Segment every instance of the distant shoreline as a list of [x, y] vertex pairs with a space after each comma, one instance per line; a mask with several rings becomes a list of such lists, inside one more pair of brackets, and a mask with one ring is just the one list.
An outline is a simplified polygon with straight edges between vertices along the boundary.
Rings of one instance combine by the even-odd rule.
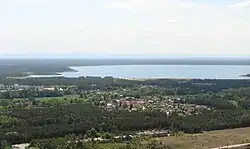
[[184, 80], [188, 81], [189, 80], [194, 80], [199, 78], [175, 78], [161, 77], [154, 77], [140, 78], [135, 78], [131, 77], [133, 78], [119, 78], [117, 79], [122, 79], [134, 81], [141, 81], [156, 80], [162, 80], [166, 79], [173, 80]]
[[[42, 78], [43, 77], [63, 77], [67, 78], [67, 77], [71, 78], [86, 77], [111, 77], [120, 79], [133, 80], [143, 81], [147, 80], [164, 79], [182, 80], [203, 79], [238, 79], [236, 80], [243, 79], [250, 79], [250, 76], [249, 78], [242, 74], [246, 74], [249, 72], [245, 71], [239, 71], [235, 73], [230, 76], [220, 77], [216, 76], [216, 74], [213, 76], [207, 76], [203, 72], [203, 76], [195, 75], [190, 75], [190, 73], [202, 72], [208, 71], [204, 68], [210, 68], [209, 72], [215, 71], [214, 70], [213, 66], [218, 67], [220, 67], [215, 70], [220, 70], [226, 68], [224, 65], [216, 65], [218, 66], [212, 65], [203, 65], [198, 65], [200, 66], [194, 65], [143, 65], [121, 65], [117, 64], [119, 65], [112, 65], [80, 66], [74, 66], [76, 65], [69, 66], [68, 71], [60, 72], [59, 71], [57, 75], [51, 75], [35, 74], [34, 76], [30, 76], [35, 78], [38, 77]], [[142, 68], [143, 70], [152, 70], [156, 69], [156, 71], [161, 70], [169, 71], [168, 73], [157, 75], [158, 74], [141, 75], [137, 73], [133, 74], [126, 74], [130, 69], [134, 70], [135, 66], [137, 70], [137, 67], [138, 66], [138, 68]], [[176, 75], [170, 73], [176, 71], [176, 69], [179, 70], [187, 70], [189, 73], [189, 75], [184, 75], [186, 74], [181, 75], [182, 71]], [[231, 65], [230, 71], [235, 68], [237, 71], [237, 68], [242, 68], [240, 69], [245, 70], [245, 67], [250, 67], [248, 66]], [[123, 71], [123, 73], [118, 75], [114, 74], [117, 70], [117, 72]], [[147, 74], [148, 71], [140, 71], [139, 73]], [[93, 73], [90, 73], [94, 70], [94, 71], [97, 71]], [[68, 72], [74, 72], [72, 73], [66, 73]], [[166, 66], [167, 68], [164, 67]], [[76, 72], [78, 73], [73, 73]]]
[[[149, 76], [158, 76], [153, 74], [149, 75], [118, 75], [118, 76], [111, 74], [115, 72], [113, 72], [113, 66], [115, 71], [124, 71], [124, 73], [129, 71], [130, 67], [138, 66], [144, 70], [144, 66], [146, 67], [150, 66], [150, 68], [145, 68], [149, 71], [138, 72], [145, 74], [149, 73], [155, 68], [160, 71], [165, 69], [174, 73], [176, 69], [181, 69], [186, 66], [189, 72], [194, 73], [200, 69], [202, 69], [198, 71], [203, 72], [203, 70], [206, 66], [211, 67], [221, 67], [218, 72], [228, 66], [233, 68], [243, 67], [240, 69], [247, 70], [245, 67], [250, 67], [250, 60], [248, 64], [247, 61], [209, 61], [203, 60], [199, 61], [190, 59], [181, 61], [169, 60], [164, 60], [160, 59], [156, 60], [152, 60], [132, 59], [131, 61], [125, 60], [38, 60], [34, 62], [31, 60], [14, 60], [4, 61], [0, 66], [0, 72], [2, 77], [8, 78], [17, 79], [37, 77], [61, 77], [88, 76], [92, 76], [92, 74], [96, 75], [100, 74], [101, 77], [103, 77], [102, 73], [87, 73], [93, 70], [88, 68], [91, 67], [97, 71], [106, 73], [108, 76], [119, 77], [125, 77], [122, 79], [137, 80], [164, 79], [166, 78], [175, 79], [181, 79], [180, 75], [169, 75], [170, 72], [159, 76], [159, 77], [146, 77]], [[238, 77], [238, 79], [250, 79], [250, 74], [246, 71], [240, 71], [236, 74], [233, 74], [232, 79]], [[200, 78], [200, 76], [193, 75], [186, 75], [186, 79], [193, 79]], [[115, 67], [121, 67], [125, 66], [126, 70], [124, 69], [119, 70]], [[170, 69], [166, 68], [158, 69], [163, 66], [170, 67]], [[81, 73], [83, 69], [85, 73]], [[214, 78], [218, 78], [216, 74]], [[213, 69], [208, 72], [214, 71]], [[189, 70], [193, 68], [195, 70]], [[211, 78], [214, 76], [210, 77], [207, 78]], [[140, 78], [145, 77], [147, 78]], [[206, 74], [203, 75], [206, 76]]]
[[247, 75], [240, 75], [240, 77], [250, 77], [250, 74], [245, 74]]

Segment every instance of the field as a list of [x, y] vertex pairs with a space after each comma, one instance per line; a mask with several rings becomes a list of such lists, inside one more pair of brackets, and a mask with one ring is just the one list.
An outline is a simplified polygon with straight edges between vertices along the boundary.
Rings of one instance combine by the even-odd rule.
[[202, 134], [195, 134], [193, 135], [189, 134], [185, 134], [177, 136], [174, 136], [162, 138], [159, 139], [165, 144], [179, 149], [210, 149], [216, 147], [238, 144], [246, 143], [250, 143], [250, 127], [246, 128], [242, 128], [226, 130], [216, 131], [206, 132]]

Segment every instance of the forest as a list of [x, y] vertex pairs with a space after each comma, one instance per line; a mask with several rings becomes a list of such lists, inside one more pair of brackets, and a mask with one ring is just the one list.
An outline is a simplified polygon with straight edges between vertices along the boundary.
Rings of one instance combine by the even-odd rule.
[[[84, 77], [76, 79], [60, 78], [45, 78], [23, 79], [19, 80], [13, 79], [3, 79], [9, 83], [4, 83], [8, 90], [0, 94], [0, 140], [4, 140], [9, 144], [14, 144], [31, 142], [31, 146], [35, 147], [46, 148], [41, 146], [41, 141], [48, 141], [53, 138], [73, 139], [67, 136], [73, 135], [80, 139], [85, 139], [93, 137], [112, 138], [118, 135], [134, 135], [138, 132], [148, 130], [167, 130], [173, 133], [177, 133], [181, 132], [188, 133], [200, 133], [206, 131], [245, 127], [250, 127], [250, 103], [248, 99], [250, 98], [250, 80], [178, 80], [164, 79], [146, 80], [142, 81], [117, 79], [110, 77], [101, 78], [97, 77]], [[107, 103], [116, 103], [116, 100], [123, 100], [126, 96], [136, 100], [144, 100], [149, 104], [150, 99], [156, 98], [161, 101], [177, 97], [181, 99], [175, 105], [197, 105], [206, 106], [209, 110], [205, 111], [201, 114], [181, 115], [177, 112], [168, 115], [157, 108], [149, 108], [145, 110], [129, 111], [119, 104], [110, 111], [104, 108]], [[55, 91], [43, 91], [35, 89], [36, 86], [44, 84], [55, 86]], [[11, 85], [16, 83], [29, 85], [33, 86], [30, 88], [16, 91]], [[153, 107], [158, 105], [147, 105]], [[50, 144], [53, 147], [53, 140]], [[130, 104], [129, 109], [133, 109]]]

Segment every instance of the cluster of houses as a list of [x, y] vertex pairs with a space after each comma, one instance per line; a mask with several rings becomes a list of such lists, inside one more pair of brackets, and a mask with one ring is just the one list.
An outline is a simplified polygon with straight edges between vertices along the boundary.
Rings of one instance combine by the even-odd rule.
[[40, 91], [55, 91], [57, 88], [59, 91], [63, 91], [63, 89], [61, 88], [52, 87], [38, 86], [22, 85], [17, 84], [11, 85], [0, 84], [0, 92], [13, 91], [20, 91], [24, 90], [33, 89]]
[[138, 132], [135, 134], [129, 134], [123, 135], [111, 136], [111, 138], [107, 138], [97, 137], [92, 139], [92, 138], [83, 139], [83, 140], [78, 139], [75, 141], [80, 142], [89, 142], [93, 141], [101, 143], [108, 143], [112, 141], [119, 142], [125, 142], [123, 143], [130, 142], [133, 138], [144, 137], [167, 137], [171, 136], [171, 132], [168, 130], [153, 130], [149, 131]]
[[0, 90], [21, 90], [34, 88], [39, 90], [40, 89], [44, 88], [44, 86], [35, 86], [25, 85], [21, 85], [17, 84], [11, 85], [0, 84]]
[[165, 113], [169, 116], [173, 113], [177, 113], [181, 116], [191, 115], [200, 114], [207, 110], [211, 110], [211, 109], [205, 106], [192, 104], [183, 104], [181, 103], [181, 99], [176, 97], [164, 97], [167, 99], [161, 100], [160, 98], [156, 97], [148, 97], [145, 99], [139, 98], [137, 99], [133, 97], [125, 97], [123, 98], [117, 99], [113, 99], [107, 102], [102, 101], [100, 102], [105, 103], [104, 108], [105, 110], [109, 111], [118, 110], [116, 109], [122, 110], [126, 110], [130, 112], [132, 111], [136, 111], [155, 110], [160, 111]]

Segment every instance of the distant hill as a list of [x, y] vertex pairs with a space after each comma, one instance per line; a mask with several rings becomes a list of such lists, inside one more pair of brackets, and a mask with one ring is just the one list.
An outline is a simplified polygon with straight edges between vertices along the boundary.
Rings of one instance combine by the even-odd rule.
[[250, 74], [245, 74], [247, 75], [241, 75], [244, 77], [250, 77]]
[[0, 59], [49, 59], [47, 58], [52, 59], [172, 59], [172, 60], [176, 59], [183, 60], [187, 59], [206, 60], [250, 60], [250, 55], [249, 57], [245, 56], [197, 56], [171, 55], [168, 56], [164, 55], [147, 55], [139, 54], [141, 55], [135, 54], [118, 54], [98, 53], [88, 53], [80, 52], [76, 53], [77, 52], [73, 53], [63, 54], [58, 53], [54, 54], [32, 54], [28, 53], [18, 54], [2, 54], [0, 55]]

